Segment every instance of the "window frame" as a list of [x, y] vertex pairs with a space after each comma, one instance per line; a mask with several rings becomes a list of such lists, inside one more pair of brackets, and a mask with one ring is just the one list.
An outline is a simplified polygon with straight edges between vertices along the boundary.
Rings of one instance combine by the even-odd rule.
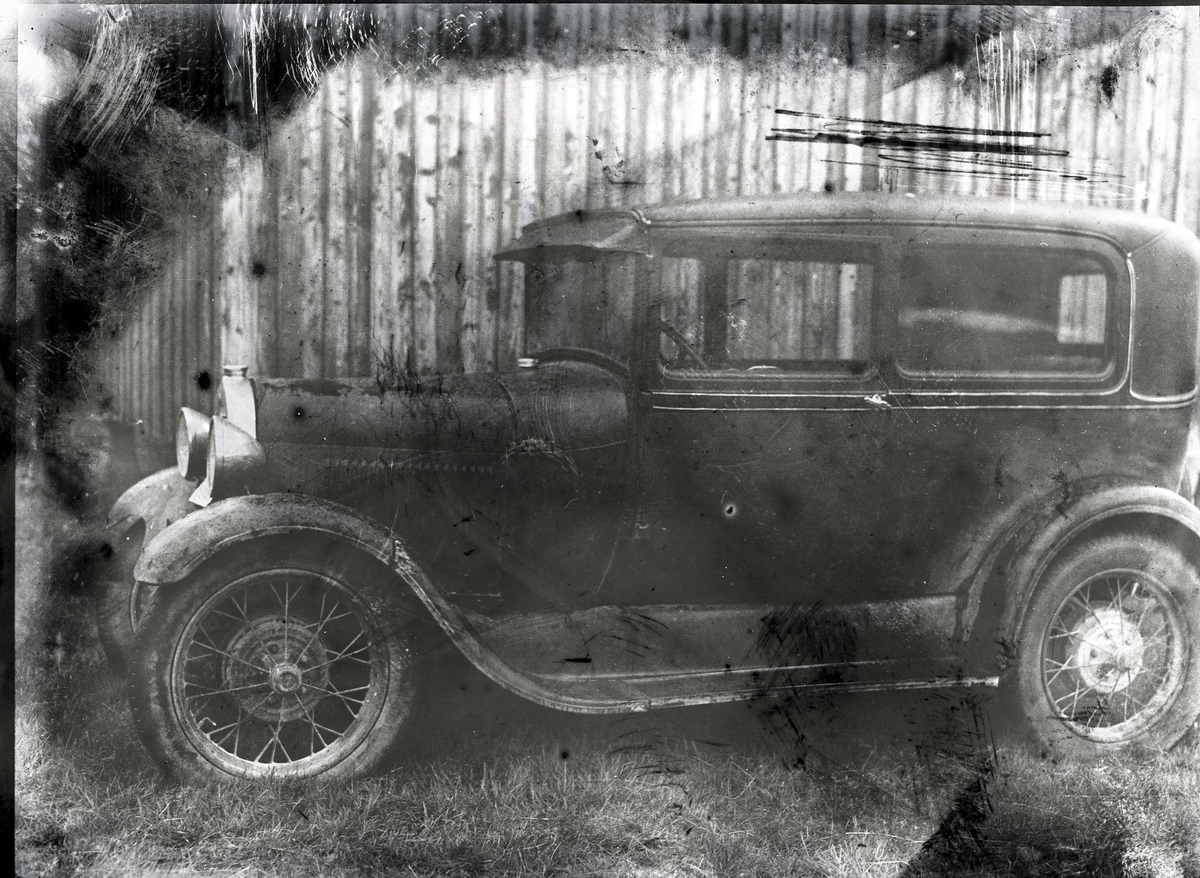
[[[895, 379], [897, 390], [904, 388], [910, 393], [967, 392], [974, 390], [989, 393], [1055, 392], [1116, 393], [1128, 379], [1131, 282], [1128, 261], [1104, 239], [1080, 233], [1032, 231], [981, 227], [968, 229], [915, 228], [885, 256], [882, 274], [885, 280], [880, 304], [885, 322], [881, 326], [884, 356]], [[1099, 370], [994, 371], [952, 370], [926, 372], [904, 368], [898, 358], [902, 338], [900, 326], [901, 301], [895, 296], [889, 298], [887, 290], [900, 288], [899, 268], [901, 252], [916, 246], [1066, 252], [1088, 257], [1102, 267], [1108, 280], [1104, 350], [1105, 361]]]
[[[711, 305], [712, 292], [707, 282], [713, 267], [719, 265], [725, 274], [719, 289], [728, 297], [728, 266], [731, 261], [759, 259], [786, 262], [831, 262], [831, 250], [846, 248], [847, 256], [841, 264], [870, 265], [871, 281], [867, 296], [870, 319], [869, 355], [865, 360], [844, 361], [832, 360], [792, 361], [798, 363], [812, 363], [801, 367], [754, 370], [747, 368], [708, 369], [671, 367], [661, 360], [658, 328], [651, 327], [652, 344], [647, 345], [647, 354], [652, 357], [660, 381], [669, 383], [718, 382], [724, 384], [802, 382], [821, 382], [844, 387], [878, 383], [880, 340], [879, 292], [887, 240], [877, 235], [842, 234], [799, 228], [762, 227], [749, 230], [743, 228], [727, 230], [707, 229], [663, 235], [656, 241], [648, 280], [656, 324], [661, 312], [659, 293], [662, 287], [663, 258], [694, 258], [701, 262], [705, 288], [700, 297]], [[710, 254], [718, 247], [727, 251], [717, 258]]]
[[[519, 287], [521, 291], [521, 340], [519, 348], [521, 357], [535, 358], [548, 352], [560, 352], [568, 350], [584, 351], [622, 365], [628, 370], [638, 355], [637, 327], [635, 318], [637, 278], [645, 255], [636, 251], [615, 249], [611, 250], [563, 246], [546, 248], [538, 253], [540, 258], [515, 260], [521, 267]], [[625, 323], [625, 350], [618, 356], [594, 346], [588, 347], [555, 345], [550, 347], [534, 347], [530, 342], [530, 318], [532, 305], [529, 290], [531, 268], [551, 263], [589, 263], [619, 259], [629, 259], [629, 289], [625, 294], [628, 306], [617, 315]]]

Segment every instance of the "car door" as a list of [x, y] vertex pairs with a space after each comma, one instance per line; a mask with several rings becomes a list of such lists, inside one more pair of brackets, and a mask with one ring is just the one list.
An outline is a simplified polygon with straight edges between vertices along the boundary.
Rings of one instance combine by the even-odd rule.
[[878, 363], [875, 296], [886, 240], [878, 235], [823, 234], [775, 228], [722, 236], [664, 232], [648, 295], [659, 314], [657, 360], [639, 399], [641, 490], [634, 540], [642, 599], [700, 603], [835, 604], [906, 595], [911, 585], [880, 550], [896, 507], [888, 499], [888, 468], [896, 465], [899, 446], [889, 437], [905, 414], [893, 405]]

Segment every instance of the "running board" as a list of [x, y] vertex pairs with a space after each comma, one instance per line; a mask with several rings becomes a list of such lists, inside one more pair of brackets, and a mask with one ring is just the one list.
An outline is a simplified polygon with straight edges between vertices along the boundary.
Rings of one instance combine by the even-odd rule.
[[[465, 611], [446, 600], [401, 549], [395, 554], [394, 565], [459, 650], [484, 674], [503, 687], [539, 705], [576, 713], [605, 714], [752, 700], [806, 692], [860, 692], [998, 686], [999, 677], [964, 676], [956, 660], [846, 660], [838, 651], [835, 637], [829, 660], [800, 662], [794, 643], [777, 637], [778, 643], [764, 643], [763, 629], [775, 637], [771, 613], [790, 618], [794, 628], [803, 628], [817, 613], [799, 614], [799, 608], [725, 608], [710, 610], [689, 607], [597, 608], [575, 613], [535, 614], [500, 620]], [[686, 616], [690, 625], [671, 625]], [[817, 619], [823, 637], [826, 633], [823, 619]], [[736, 619], [756, 624], [729, 624]]]

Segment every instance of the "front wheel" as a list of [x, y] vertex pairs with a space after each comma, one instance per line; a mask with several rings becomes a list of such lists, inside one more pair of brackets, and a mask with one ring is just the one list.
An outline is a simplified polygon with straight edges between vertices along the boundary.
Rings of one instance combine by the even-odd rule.
[[1200, 712], [1200, 573], [1191, 558], [1174, 544], [1146, 534], [1109, 535], [1074, 548], [1054, 563], [1028, 605], [1019, 635], [1016, 689], [1020, 709], [1032, 731], [1050, 750], [1058, 754], [1089, 757], [1139, 744], [1157, 749], [1168, 749], [1188, 732]]
[[176, 585], [164, 586], [145, 621], [129, 679], [130, 702], [138, 731], [152, 754], [177, 774], [192, 778], [226, 776], [286, 780], [341, 778], [366, 774], [380, 763], [407, 719], [414, 693], [407, 620], [391, 608], [387, 569], [342, 547], [274, 542], [227, 553]]

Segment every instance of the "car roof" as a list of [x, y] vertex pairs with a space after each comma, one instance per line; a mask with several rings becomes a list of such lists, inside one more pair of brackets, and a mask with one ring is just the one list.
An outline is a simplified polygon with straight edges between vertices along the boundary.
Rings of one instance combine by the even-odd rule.
[[906, 224], [1052, 230], [1098, 235], [1108, 239], [1125, 252], [1131, 252], [1163, 234], [1192, 238], [1184, 228], [1163, 219], [1131, 211], [1063, 203], [961, 195], [920, 195], [873, 193], [803, 193], [681, 201], [631, 209], [606, 209], [559, 214], [524, 226], [520, 240], [514, 243], [511, 258], [519, 258], [518, 252], [528, 255], [532, 248], [550, 246], [580, 246], [605, 250], [640, 249], [646, 230], [656, 227], [699, 227], [727, 224]]

